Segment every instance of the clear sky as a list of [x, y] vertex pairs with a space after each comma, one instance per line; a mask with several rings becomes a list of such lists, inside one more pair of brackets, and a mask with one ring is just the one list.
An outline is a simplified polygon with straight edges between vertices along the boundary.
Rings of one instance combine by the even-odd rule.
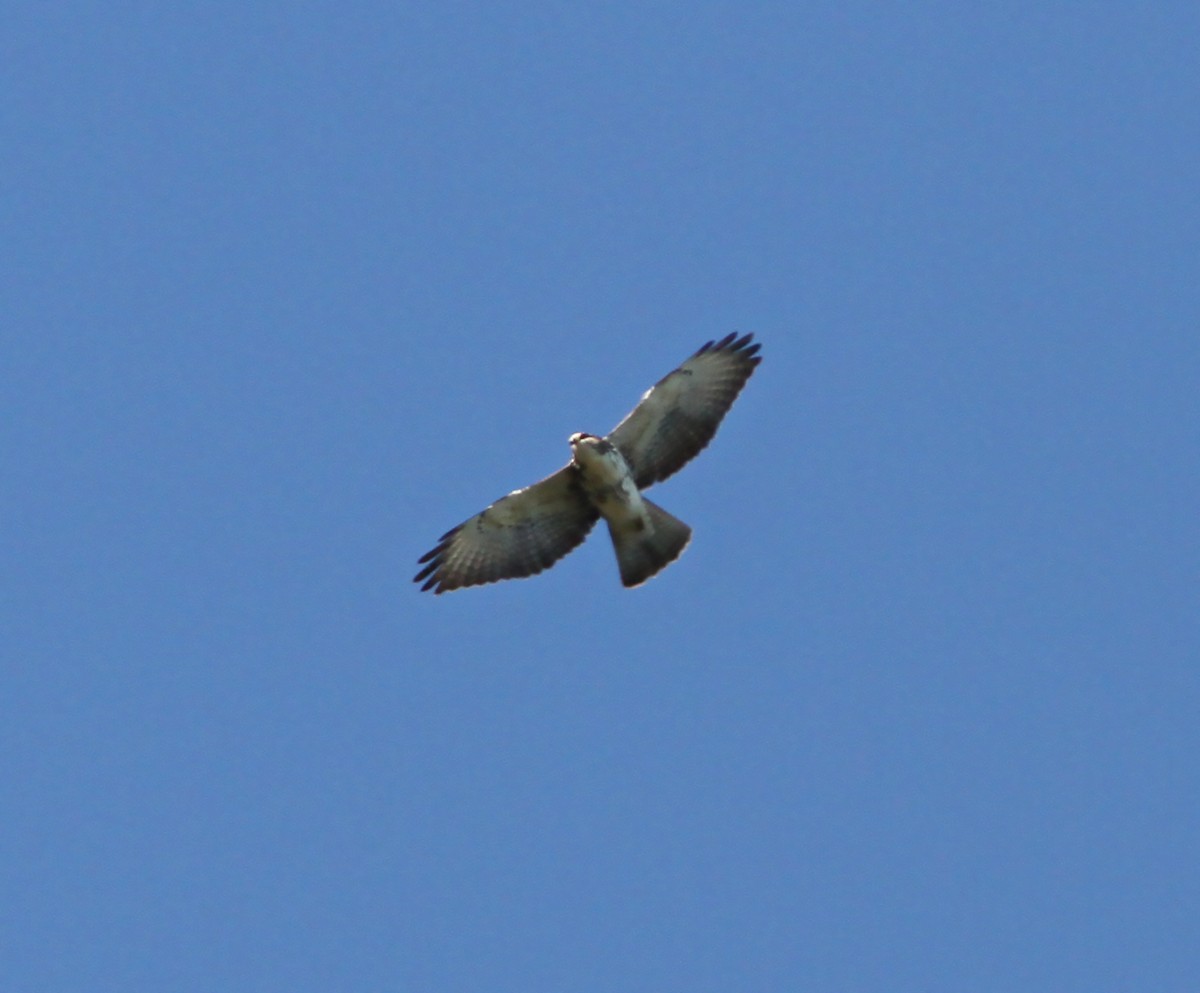
[[[11, 5], [0, 38], [2, 585], [0, 589], [0, 989], [29, 993], [428, 991], [434, 993], [1189, 991], [1200, 989], [1200, 193], [1200, 7], [1193, 3], [237, 3], [65, 3]], [[449, 527], [565, 463], [570, 432], [606, 433], [646, 388], [709, 339], [753, 331], [765, 358], [708, 452], [651, 496], [696, 529], [685, 556], [640, 590], [622, 590], [604, 531], [541, 577], [434, 597], [411, 584], [417, 558]]]

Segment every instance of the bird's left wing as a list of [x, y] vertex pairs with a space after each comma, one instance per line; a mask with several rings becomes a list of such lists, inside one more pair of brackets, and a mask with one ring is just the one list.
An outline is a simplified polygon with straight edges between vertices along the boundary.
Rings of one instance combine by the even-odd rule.
[[437, 546], [418, 560], [424, 567], [414, 578], [414, 582], [424, 582], [422, 588], [439, 594], [453, 589], [538, 574], [582, 543], [599, 516], [582, 492], [574, 466], [570, 464], [529, 487], [512, 492], [443, 536]]
[[637, 487], [642, 488], [667, 478], [681, 468], [709, 444], [722, 420], [761, 359], [757, 354], [760, 344], [751, 344], [752, 336], [731, 334], [717, 342], [710, 341], [648, 391], [634, 409], [607, 437], [615, 444], [631, 467]]

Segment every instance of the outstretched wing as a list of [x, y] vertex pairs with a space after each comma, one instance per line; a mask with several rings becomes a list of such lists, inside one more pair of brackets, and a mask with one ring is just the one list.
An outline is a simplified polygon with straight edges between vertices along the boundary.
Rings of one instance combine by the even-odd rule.
[[761, 359], [757, 354], [760, 344], [751, 344], [752, 336], [731, 334], [717, 342], [708, 342], [678, 368], [661, 380], [644, 395], [636, 407], [608, 436], [629, 463], [639, 489], [664, 480], [681, 468], [707, 446], [714, 436], [721, 421]]
[[414, 578], [414, 582], [424, 582], [422, 588], [439, 594], [449, 590], [540, 573], [583, 542], [599, 515], [582, 493], [572, 463], [562, 469], [529, 487], [510, 493], [470, 519], [443, 535], [437, 546], [418, 560], [424, 567]]

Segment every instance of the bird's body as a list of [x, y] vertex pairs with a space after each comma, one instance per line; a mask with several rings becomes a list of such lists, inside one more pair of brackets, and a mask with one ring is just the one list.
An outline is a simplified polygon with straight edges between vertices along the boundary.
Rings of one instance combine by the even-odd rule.
[[574, 433], [569, 440], [572, 452], [572, 461], [577, 470], [582, 488], [592, 504], [607, 521], [623, 524], [646, 519], [644, 502], [633, 478], [632, 472], [620, 451], [610, 441], [582, 433]]
[[749, 335], [739, 338], [732, 334], [718, 342], [710, 342], [646, 393], [636, 407], [606, 438], [579, 432], [570, 436], [571, 462], [546, 479], [501, 498], [482, 512], [444, 535], [438, 545], [419, 560], [425, 566], [413, 579], [436, 593], [541, 572], [583, 541], [600, 516], [607, 522], [624, 586], [638, 586], [680, 556], [691, 537], [691, 528], [643, 496], [642, 490], [674, 473], [706, 446], [760, 359]]
[[618, 448], [608, 440], [577, 433], [571, 436], [572, 460], [578, 472], [581, 486], [586, 497], [607, 523], [624, 586], [636, 586], [652, 576], [680, 555], [690, 540], [692, 529], [643, 496], [636, 484], [632, 471]]

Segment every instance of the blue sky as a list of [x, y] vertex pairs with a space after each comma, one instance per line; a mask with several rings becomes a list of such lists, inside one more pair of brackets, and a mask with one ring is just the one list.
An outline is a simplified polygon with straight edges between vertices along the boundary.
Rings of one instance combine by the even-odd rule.
[[[474, 991], [1189, 991], [1200, 987], [1200, 789], [1197, 472], [1200, 335], [1197, 10], [1194, 4], [245, 4], [104, 5], [69, 2], [9, 10], [2, 48], [3, 343], [0, 799], [0, 987], [16, 991]], [[706, 341], [736, 330], [762, 341], [764, 360], [708, 452], [652, 495], [696, 530], [686, 555], [640, 590], [623, 590], [603, 531], [542, 577], [433, 598], [410, 584], [417, 557], [448, 527], [563, 464], [572, 431], [607, 432], [647, 387]]]

